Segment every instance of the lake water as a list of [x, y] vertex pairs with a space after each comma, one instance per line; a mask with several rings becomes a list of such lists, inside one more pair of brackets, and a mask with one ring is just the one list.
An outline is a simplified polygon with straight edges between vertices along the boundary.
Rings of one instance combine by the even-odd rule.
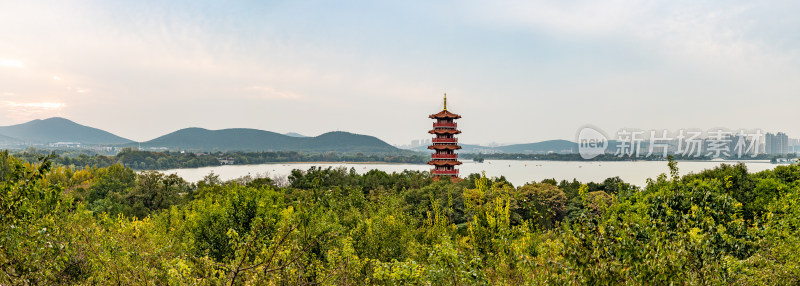
[[[472, 173], [486, 172], [487, 177], [505, 176], [513, 185], [518, 186], [533, 181], [540, 181], [547, 178], [554, 178], [559, 181], [576, 179], [582, 182], [594, 181], [599, 182], [611, 177], [618, 176], [626, 182], [641, 186], [645, 186], [647, 178], [654, 178], [660, 174], [669, 172], [667, 161], [628, 161], [610, 162], [552, 161], [494, 160], [487, 160], [483, 163], [478, 163], [467, 161], [459, 167], [462, 178]], [[233, 179], [248, 175], [265, 175], [269, 177], [286, 176], [294, 169], [306, 170], [313, 166], [354, 168], [357, 172], [363, 174], [375, 168], [389, 173], [407, 170], [416, 170], [423, 171], [432, 169], [429, 165], [405, 164], [337, 163], [320, 163], [281, 163], [250, 165], [233, 165], [186, 169], [176, 169], [163, 171], [168, 174], [176, 174], [190, 182], [197, 182], [210, 173], [218, 174], [222, 180]], [[713, 168], [723, 163], [732, 164], [737, 161], [678, 161], [678, 167], [681, 175]], [[777, 166], [766, 161], [744, 161], [750, 173], [771, 169]]]

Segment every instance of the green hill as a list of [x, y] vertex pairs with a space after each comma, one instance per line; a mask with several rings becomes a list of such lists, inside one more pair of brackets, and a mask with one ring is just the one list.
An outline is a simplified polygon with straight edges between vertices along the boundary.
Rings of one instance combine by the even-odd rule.
[[317, 152], [325, 152], [332, 151], [348, 153], [395, 153], [403, 151], [373, 136], [363, 135], [339, 131], [325, 133], [315, 137], [310, 137], [298, 138], [300, 143], [298, 147], [306, 151]]
[[12, 145], [22, 143], [22, 141], [18, 139], [3, 135], [0, 135], [0, 145]]
[[[565, 140], [550, 140], [541, 142], [509, 145], [493, 147], [468, 144], [460, 144], [462, 148], [459, 153], [512, 153], [532, 154], [533, 153], [577, 153], [578, 151], [577, 143]], [[420, 146], [412, 149], [412, 150], [422, 152], [432, 152], [427, 149], [427, 146]]]
[[165, 147], [171, 149], [183, 149], [203, 151], [270, 151], [285, 150], [292, 146], [292, 137], [287, 136], [277, 133], [253, 129], [236, 128], [232, 129], [214, 130], [210, 130], [202, 128], [185, 128], [142, 143], [141, 147]]
[[548, 140], [534, 143], [517, 144], [495, 147], [494, 149], [501, 151], [503, 153], [565, 153], [563, 154], [572, 153], [578, 153], [578, 147], [577, 143], [565, 140]]
[[55, 117], [42, 120], [39, 119], [16, 125], [0, 127], [0, 134], [27, 143], [35, 143], [42, 144], [58, 142], [75, 142], [83, 144], [121, 144], [134, 142], [130, 140], [99, 129], [81, 125], [64, 118]]
[[343, 132], [330, 132], [314, 137], [294, 137], [272, 132], [254, 129], [244, 129], [240, 128], [234, 129], [212, 130], [200, 128], [185, 128], [146, 142], [141, 142], [141, 147], [157, 148], [161, 147], [173, 150], [205, 151], [284, 151], [317, 152], [364, 153], [401, 153], [408, 152], [394, 147], [374, 137]]
[[[463, 154], [470, 153], [478, 154], [479, 153], [500, 153], [501, 151], [496, 150], [495, 147], [491, 147], [478, 145], [468, 144], [458, 144], [463, 148], [456, 152]], [[423, 146], [419, 146], [409, 149], [418, 152], [433, 153], [434, 151], [428, 148], [428, 144]]]

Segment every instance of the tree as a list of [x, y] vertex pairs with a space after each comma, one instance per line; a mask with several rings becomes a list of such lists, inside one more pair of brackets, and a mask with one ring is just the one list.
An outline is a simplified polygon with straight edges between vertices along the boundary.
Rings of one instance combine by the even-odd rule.
[[127, 168], [120, 164], [116, 164], [101, 170], [96, 183], [91, 186], [86, 201], [90, 204], [98, 200], [103, 199], [112, 194], [116, 194], [125, 195], [135, 184], [136, 176], [132, 169]]
[[543, 183], [532, 183], [517, 188], [515, 195], [516, 205], [513, 211], [518, 214], [525, 220], [530, 220], [544, 228], [552, 228], [555, 224], [563, 219], [566, 213], [566, 207], [567, 199], [565, 194], [557, 187], [551, 184]]

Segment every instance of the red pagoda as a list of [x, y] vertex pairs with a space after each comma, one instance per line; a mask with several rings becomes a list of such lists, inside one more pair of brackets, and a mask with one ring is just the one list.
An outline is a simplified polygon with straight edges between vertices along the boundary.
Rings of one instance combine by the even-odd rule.
[[458, 160], [458, 156], [454, 151], [462, 148], [458, 144], [458, 140], [454, 135], [462, 133], [457, 128], [457, 124], [453, 121], [462, 117], [448, 111], [446, 105], [446, 93], [444, 96], [444, 107], [442, 111], [436, 114], [430, 115], [429, 118], [437, 120], [433, 124], [433, 129], [427, 133], [435, 134], [435, 138], [432, 139], [432, 144], [428, 148], [436, 151], [431, 156], [431, 160], [427, 163], [435, 167], [430, 171], [436, 180], [443, 176], [450, 177], [451, 180], [458, 178], [459, 170], [455, 167], [463, 163]]

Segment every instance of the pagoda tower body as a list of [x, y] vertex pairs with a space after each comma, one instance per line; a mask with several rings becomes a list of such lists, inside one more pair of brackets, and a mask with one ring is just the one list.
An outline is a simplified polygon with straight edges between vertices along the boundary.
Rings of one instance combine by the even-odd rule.
[[444, 107], [442, 111], [438, 113], [430, 115], [429, 118], [434, 119], [433, 129], [428, 132], [436, 136], [432, 139], [432, 144], [427, 148], [436, 151], [431, 156], [431, 160], [427, 163], [435, 167], [430, 171], [436, 180], [443, 176], [451, 177], [451, 180], [458, 177], [459, 171], [455, 166], [463, 164], [458, 160], [458, 156], [455, 151], [461, 149], [455, 135], [462, 133], [457, 128], [455, 120], [461, 118], [461, 116], [448, 111], [446, 106], [447, 102], [445, 93], [444, 100]]

